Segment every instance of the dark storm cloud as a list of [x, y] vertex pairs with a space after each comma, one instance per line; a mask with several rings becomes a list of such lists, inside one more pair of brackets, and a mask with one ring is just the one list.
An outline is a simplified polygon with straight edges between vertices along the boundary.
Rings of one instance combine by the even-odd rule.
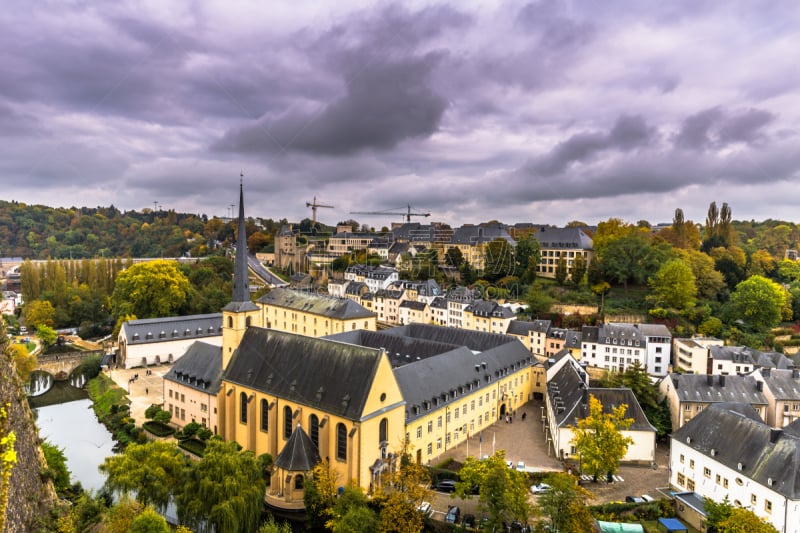
[[256, 153], [299, 151], [328, 155], [346, 155], [368, 148], [383, 150], [392, 148], [405, 139], [428, 136], [436, 131], [447, 105], [447, 101], [428, 86], [429, 75], [440, 59], [439, 55], [429, 54], [423, 57], [371, 66], [356, 74], [347, 85], [344, 95], [323, 108], [320, 112], [292, 112], [276, 121], [264, 120], [229, 131], [212, 147], [217, 150]]
[[530, 163], [530, 170], [535, 174], [549, 176], [562, 172], [571, 164], [575, 162], [584, 162], [599, 152], [610, 150], [628, 151], [637, 147], [647, 145], [655, 135], [654, 129], [647, 126], [643, 117], [639, 116], [620, 116], [608, 133], [596, 132], [581, 133], [572, 136], [564, 142], [560, 143], [548, 154]]
[[719, 107], [714, 107], [697, 113], [686, 118], [674, 142], [677, 147], [693, 150], [704, 150], [709, 148], [722, 147], [732, 143], [742, 142], [750, 144], [763, 138], [763, 128], [775, 119], [775, 115], [767, 111], [752, 108], [743, 111], [729, 112]]

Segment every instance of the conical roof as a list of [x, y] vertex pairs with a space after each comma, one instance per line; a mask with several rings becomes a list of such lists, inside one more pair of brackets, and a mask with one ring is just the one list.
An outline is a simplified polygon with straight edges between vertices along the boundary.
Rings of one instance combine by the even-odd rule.
[[317, 448], [306, 433], [298, 423], [296, 428], [275, 461], [275, 465], [287, 471], [311, 471], [321, 460], [319, 453]]

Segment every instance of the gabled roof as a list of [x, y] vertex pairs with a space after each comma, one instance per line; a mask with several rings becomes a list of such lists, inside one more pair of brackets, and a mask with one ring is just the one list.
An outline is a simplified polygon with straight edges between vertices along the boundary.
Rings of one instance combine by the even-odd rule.
[[762, 391], [758, 391], [756, 378], [751, 375], [742, 376], [742, 375], [717, 376], [692, 374], [669, 374], [666, 379], [670, 379], [673, 387], [680, 402], [716, 403], [723, 402], [740, 402], [765, 406], [768, 402]]
[[431, 357], [457, 349], [461, 345], [403, 335], [388, 333], [392, 330], [377, 331], [359, 330], [354, 330], [331, 335], [323, 338], [365, 347], [385, 350], [393, 367], [401, 366], [425, 358]]
[[385, 356], [381, 350], [257, 327], [249, 327], [223, 375], [222, 379], [306, 405], [352, 420], [358, 420], [363, 413], [366, 400], [381, 360]]
[[528, 336], [530, 332], [534, 330], [534, 323], [529, 321], [511, 320], [509, 323], [506, 333], [510, 335], [524, 336]]
[[432, 300], [430, 304], [429, 304], [431, 308], [442, 309], [447, 309], [448, 307], [446, 298], [439, 296], [437, 296]]
[[796, 370], [787, 370], [771, 369], [768, 371], [761, 371], [760, 373], [765, 385], [765, 389], [768, 389], [776, 400], [792, 400], [796, 401], [800, 400], [800, 378]]
[[433, 341], [459, 346], [465, 346], [474, 351], [484, 351], [511, 343], [521, 346], [524, 351], [524, 346], [515, 338], [500, 334], [483, 332], [426, 324], [410, 324], [384, 330], [383, 333]]
[[293, 290], [285, 288], [276, 288], [258, 299], [259, 303], [290, 309], [342, 320], [373, 317], [376, 315], [352, 300]]
[[409, 300], [405, 300], [398, 306], [401, 308], [407, 308], [413, 310], [420, 311], [424, 311], [427, 306], [426, 302], [413, 301]]
[[800, 500], [800, 439], [794, 426], [783, 430], [773, 428], [761, 421], [750, 404], [720, 403], [708, 407], [687, 422], [672, 435], [672, 440], [688, 446], [713, 460], [774, 491], [792, 500]]
[[475, 316], [501, 318], [507, 319], [515, 316], [514, 312], [508, 308], [500, 305], [494, 301], [476, 300], [466, 307], [465, 312], [472, 312]]
[[217, 394], [221, 383], [222, 369], [222, 348], [196, 340], [182, 356], [178, 359], [164, 376], [164, 380], [175, 382], [193, 389], [213, 395]]
[[[650, 424], [631, 389], [625, 388], [596, 388], [588, 387], [585, 381], [585, 372], [572, 360], [563, 365], [548, 383], [547, 390], [548, 402], [552, 407], [558, 427], [576, 426], [578, 421], [589, 415], [588, 400], [590, 394], [594, 396], [603, 404], [603, 413], [608, 413], [623, 404], [627, 405], [625, 418], [633, 418], [633, 423], [628, 430], [635, 431], [655, 431], [654, 427]], [[559, 408], [558, 402], [563, 402], [563, 408]]]
[[503, 239], [512, 245], [516, 244], [514, 240], [504, 227], [500, 224], [482, 224], [477, 226], [473, 225], [463, 225], [455, 230], [451, 242], [454, 244], [465, 244], [472, 245], [480, 243], [486, 243], [498, 239]]
[[574, 249], [589, 250], [593, 249], [592, 240], [583, 228], [577, 227], [556, 228], [541, 226], [536, 233], [535, 237], [540, 243], [542, 248], [553, 249]]
[[275, 466], [290, 472], [304, 472], [311, 471], [321, 460], [319, 452], [317, 448], [313, 443], [300, 424], [298, 424], [274, 462]]
[[212, 337], [220, 336], [222, 329], [222, 313], [217, 313], [209, 314], [185, 316], [130, 320], [124, 323], [120, 333], [125, 335], [125, 342], [129, 345], [133, 345]]

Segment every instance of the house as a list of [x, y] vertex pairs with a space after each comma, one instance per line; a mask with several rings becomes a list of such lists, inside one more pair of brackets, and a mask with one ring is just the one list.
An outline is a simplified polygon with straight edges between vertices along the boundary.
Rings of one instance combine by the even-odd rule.
[[212, 430], [214, 434], [218, 434], [217, 413], [217, 396], [220, 389], [222, 370], [221, 346], [209, 344], [201, 341], [196, 341], [189, 348], [175, 363], [163, 377], [163, 387], [164, 408], [172, 414], [171, 422], [181, 428], [191, 422], [196, 422]]
[[426, 323], [428, 312], [428, 306], [426, 303], [417, 301], [405, 300], [400, 304], [398, 309], [399, 315], [399, 322], [401, 325], [415, 323]]
[[515, 317], [514, 313], [509, 309], [494, 301], [476, 300], [463, 309], [462, 327], [469, 330], [480, 331], [504, 334], [507, 330], [510, 323]]
[[710, 346], [706, 373], [731, 375], [738, 374], [747, 374], [758, 368], [778, 368], [785, 369], [793, 366], [792, 360], [777, 352], [764, 352], [744, 346]]
[[199, 315], [131, 320], [124, 322], [118, 335], [119, 352], [117, 358], [117, 364], [126, 368], [176, 362], [196, 340], [219, 346], [222, 344], [222, 313]]
[[677, 338], [673, 339], [672, 351], [674, 368], [685, 373], [703, 374], [710, 373], [707, 369], [708, 361], [709, 347], [714, 346], [723, 346], [724, 342], [720, 339], [712, 337], [695, 337], [691, 338]]
[[448, 326], [453, 327], [460, 328], [464, 327], [464, 312], [467, 307], [478, 298], [478, 291], [469, 287], [458, 286], [447, 291], [445, 295], [448, 302]]
[[629, 367], [637, 363], [653, 376], [664, 376], [668, 371], [671, 358], [671, 334], [666, 326], [659, 324], [630, 324], [611, 323], [598, 326], [584, 326], [581, 331], [581, 359], [593, 367], [602, 368], [614, 372], [623, 372]]
[[656, 429], [649, 423], [632, 390], [624, 388], [591, 388], [588, 383], [588, 375], [578, 362], [573, 359], [567, 350], [563, 350], [558, 356], [557, 360], [547, 371], [546, 416], [552, 451], [560, 458], [580, 462], [580, 458], [572, 442], [578, 421], [588, 416], [589, 397], [593, 396], [601, 402], [605, 413], [621, 405], [626, 405], [625, 418], [633, 418], [633, 423], [629, 428], [620, 432], [625, 436], [630, 437], [633, 441], [622, 460], [626, 462], [635, 462], [649, 464], [655, 460]]
[[753, 378], [763, 381], [763, 394], [767, 401], [766, 415], [764, 419], [768, 425], [778, 428], [785, 427], [800, 419], [800, 369], [795, 367], [787, 370], [764, 367], [753, 372]]
[[784, 533], [800, 533], [800, 422], [796, 421], [780, 430], [766, 425], [750, 404], [725, 402], [711, 405], [672, 434], [670, 450], [670, 485], [679, 491], [695, 492], [705, 498], [720, 502], [726, 498], [735, 506], [746, 507]]
[[427, 316], [425, 322], [442, 326], [447, 326], [448, 320], [448, 303], [446, 298], [440, 296], [433, 299], [428, 306], [427, 311]]
[[475, 269], [480, 271], [484, 270], [486, 257], [487, 245], [491, 242], [497, 239], [501, 239], [507, 242], [510, 246], [511, 251], [515, 245], [515, 241], [508, 232], [503, 224], [490, 222], [478, 225], [465, 224], [455, 230], [448, 247], [455, 247], [460, 250], [464, 259]]
[[578, 227], [555, 228], [542, 225], [534, 235], [540, 244], [540, 260], [537, 266], [537, 274], [543, 277], [555, 278], [555, 273], [560, 259], [564, 258], [567, 269], [567, 275], [571, 276], [576, 257], [582, 257], [587, 267], [593, 255], [593, 246], [591, 238], [584, 228]]
[[677, 374], [673, 373], [664, 377], [659, 384], [659, 400], [666, 398], [671, 415], [673, 432], [681, 427], [708, 407], [716, 403], [734, 402], [745, 403], [751, 406], [760, 417], [766, 417], [768, 402], [763, 390], [764, 386], [763, 382], [752, 375], [744, 376]]

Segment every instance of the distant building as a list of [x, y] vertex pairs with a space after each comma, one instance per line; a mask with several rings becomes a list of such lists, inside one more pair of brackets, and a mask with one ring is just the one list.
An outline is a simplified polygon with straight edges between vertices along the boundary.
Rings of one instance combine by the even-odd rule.
[[200, 340], [206, 343], [218, 346], [222, 345], [222, 313], [212, 314], [131, 320], [122, 325], [118, 337], [119, 350], [117, 360], [118, 365], [128, 368], [175, 362], [184, 354], [195, 341]]
[[575, 259], [579, 256], [583, 258], [587, 267], [593, 257], [593, 246], [591, 237], [586, 233], [585, 228], [578, 227], [555, 228], [542, 225], [534, 235], [540, 244], [541, 255], [537, 270], [537, 274], [543, 277], [554, 278], [557, 266], [562, 257], [566, 263], [568, 276], [571, 275]]
[[192, 421], [209, 428], [216, 434], [218, 433], [217, 414], [217, 396], [221, 385], [222, 365], [221, 346], [209, 344], [201, 341], [195, 341], [163, 377], [163, 387], [164, 409], [173, 414], [171, 422], [181, 428]]

